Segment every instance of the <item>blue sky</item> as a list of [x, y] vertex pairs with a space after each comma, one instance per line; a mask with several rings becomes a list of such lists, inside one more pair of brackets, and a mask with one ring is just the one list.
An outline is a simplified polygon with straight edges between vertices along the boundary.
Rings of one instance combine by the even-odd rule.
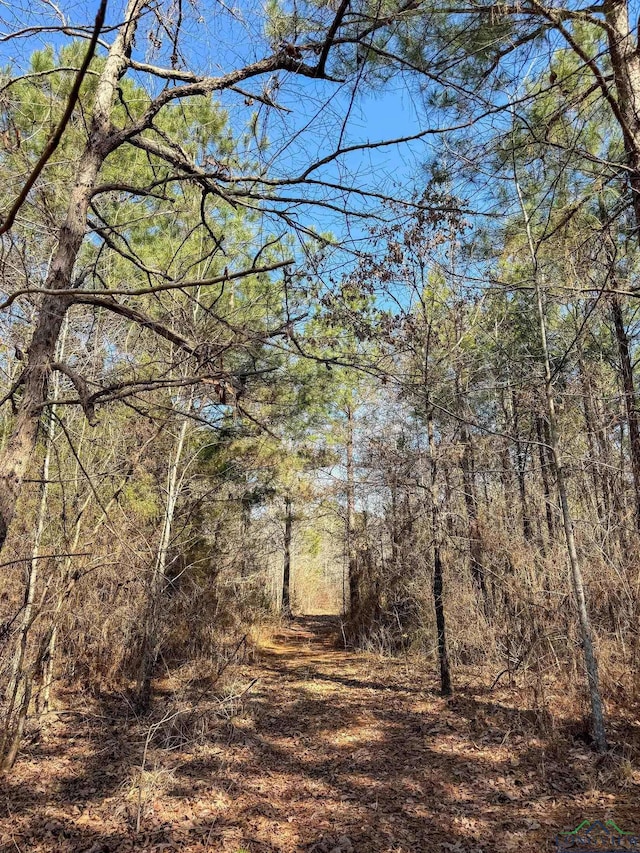
[[[344, 145], [377, 142], [416, 133], [422, 129], [419, 99], [401, 79], [379, 91], [370, 88], [358, 97], [350, 110], [352, 90], [335, 84], [290, 77], [275, 91], [275, 98], [292, 112], [284, 113], [270, 109], [264, 129], [270, 145], [265, 156], [274, 175], [289, 175], [302, 171], [317, 158], [324, 156], [339, 139], [345, 114], [350, 114], [342, 139]], [[264, 36], [262, 4], [249, 0], [234, 7], [219, 0], [206, 0], [195, 7], [185, 0], [180, 65], [198, 72], [214, 74], [227, 72], [269, 54], [270, 48]], [[351, 185], [357, 185], [382, 194], [405, 196], [430, 151], [423, 141], [411, 144], [352, 153], [318, 171], [316, 177]], [[54, 26], [60, 23], [59, 11], [70, 26], [91, 26], [97, 6], [95, 0], [85, 3], [63, 0], [54, 6], [43, 0], [18, 0], [9, 9], [0, 3], [0, 29], [5, 33], [28, 27]], [[49, 43], [59, 46], [69, 39], [58, 33], [42, 32], [0, 43], [0, 60], [26, 70], [31, 52]], [[169, 64], [170, 45], [162, 29], [153, 21], [155, 32], [165, 40], [158, 51], [146, 37], [150, 26], [140, 28], [136, 46], [136, 58], [161, 64]], [[234, 131], [239, 134], [245, 129], [255, 107], [248, 107], [241, 96], [225, 92], [220, 98]], [[310, 209], [307, 213], [316, 227], [345, 235], [342, 216]], [[117, 24], [125, 4], [121, 0], [109, 0], [107, 26]], [[245, 89], [259, 92], [263, 86], [270, 88], [275, 81], [258, 78], [243, 85]], [[350, 200], [365, 209], [375, 203]], [[260, 107], [261, 120], [266, 116], [266, 107]], [[340, 204], [339, 195], [331, 200]], [[148, 76], [144, 83], [151, 86]]]

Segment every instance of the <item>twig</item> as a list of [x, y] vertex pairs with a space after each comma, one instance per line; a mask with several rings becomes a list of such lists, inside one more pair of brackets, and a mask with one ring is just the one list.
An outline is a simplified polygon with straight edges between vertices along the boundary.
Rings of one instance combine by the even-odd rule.
[[149, 726], [147, 734], [139, 773], [138, 788], [138, 796], [136, 822], [135, 832], [138, 836], [141, 826], [142, 804], [142, 792], [143, 778], [150, 741], [157, 730], [160, 726], [180, 715], [183, 710], [179, 710], [171, 714], [167, 713], [161, 720]]

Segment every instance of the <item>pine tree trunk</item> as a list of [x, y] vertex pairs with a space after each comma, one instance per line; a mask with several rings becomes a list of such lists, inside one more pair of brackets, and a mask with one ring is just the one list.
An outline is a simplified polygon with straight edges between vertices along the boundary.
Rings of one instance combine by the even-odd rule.
[[440, 691], [442, 696], [450, 696], [452, 692], [452, 683], [448, 647], [443, 593], [444, 589], [443, 568], [441, 553], [441, 522], [438, 509], [436, 452], [433, 428], [432, 411], [428, 412], [427, 435], [430, 471], [430, 486], [429, 490], [433, 559], [433, 596], [436, 619], [437, 643], [440, 674]]
[[[28, 571], [24, 608], [12, 664], [7, 694], [9, 701], [5, 716], [5, 724], [0, 746], [0, 770], [6, 770], [11, 768], [17, 756], [30, 702], [34, 678], [34, 663], [26, 664], [32, 626], [37, 616], [35, 596], [39, 578], [39, 560], [41, 543], [47, 517], [51, 458], [53, 449], [55, 407], [53, 405], [46, 424], [45, 439], [45, 454], [42, 466], [40, 498], [31, 560]], [[66, 322], [58, 348], [58, 359], [63, 357], [67, 326]], [[57, 395], [59, 383], [57, 376], [54, 385], [54, 399]], [[17, 715], [14, 719], [14, 711]]]
[[[93, 113], [87, 142], [77, 167], [77, 178], [71, 193], [65, 221], [60, 230], [57, 245], [44, 286], [46, 290], [58, 291], [71, 289], [74, 266], [86, 232], [88, 207], [99, 171], [110, 150], [111, 113], [117, 85], [127, 66], [127, 56], [134, 37], [138, 15], [149, 0], [130, 0], [124, 15], [125, 21], [111, 47], [96, 89]], [[23, 392], [11, 434], [0, 457], [0, 551], [4, 545], [22, 487], [27, 468], [35, 448], [40, 420], [47, 401], [52, 362], [63, 322], [72, 300], [69, 296], [46, 294], [42, 298], [36, 317], [33, 335], [27, 351], [21, 382]]]
[[[625, 0], [606, 0], [603, 6], [607, 27], [608, 44], [619, 113], [616, 117], [622, 130], [627, 164], [630, 201], [634, 211], [637, 238], [640, 243], [640, 113], [637, 108], [640, 101], [640, 56], [637, 43], [637, 35], [630, 26], [629, 5]], [[640, 427], [635, 395], [632, 364], [629, 354], [629, 344], [622, 318], [622, 312], [618, 296], [614, 293], [611, 298], [611, 304], [618, 347], [629, 430], [631, 463], [635, 493], [636, 526], [640, 532]]]
[[606, 33], [616, 95], [617, 109], [616, 117], [623, 134], [628, 172], [627, 178], [629, 183], [630, 201], [634, 211], [638, 239], [640, 242], [640, 113], [637, 108], [640, 101], [640, 55], [638, 51], [637, 36], [630, 24], [628, 0], [605, 0], [602, 7], [604, 12], [607, 26]]
[[7, 689], [8, 704], [5, 710], [5, 719], [0, 746], [0, 771], [5, 771], [11, 768], [17, 756], [29, 706], [33, 676], [33, 667], [26, 664], [31, 631], [36, 613], [35, 596], [39, 574], [39, 555], [40, 543], [45, 524], [52, 437], [52, 420], [48, 431], [44, 463], [42, 469], [42, 483], [32, 560], [29, 565], [25, 597], [16, 647], [14, 651], [9, 682]]

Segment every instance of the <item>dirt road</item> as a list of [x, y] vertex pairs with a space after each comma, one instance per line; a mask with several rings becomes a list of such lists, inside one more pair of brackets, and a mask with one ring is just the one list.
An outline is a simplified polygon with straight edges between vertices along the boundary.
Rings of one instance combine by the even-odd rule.
[[121, 725], [106, 718], [102, 726], [88, 713], [83, 721], [62, 721], [48, 743], [34, 746], [18, 766], [0, 799], [2, 850], [110, 853], [128, 850], [299, 853], [407, 853], [449, 851], [464, 853], [538, 853], [553, 850], [556, 832], [576, 826], [582, 819], [612, 818], [623, 828], [640, 832], [639, 779], [633, 765], [619, 756], [598, 765], [588, 746], [557, 726], [546, 739], [539, 736], [534, 713], [517, 707], [523, 697], [507, 690], [492, 692], [477, 682], [446, 702], [436, 694], [433, 673], [402, 662], [345, 652], [340, 646], [339, 623], [325, 616], [296, 621], [261, 648], [258, 659], [238, 672], [237, 701], [228, 703], [228, 716], [198, 746], [149, 750], [140, 787], [141, 738], [130, 744]]

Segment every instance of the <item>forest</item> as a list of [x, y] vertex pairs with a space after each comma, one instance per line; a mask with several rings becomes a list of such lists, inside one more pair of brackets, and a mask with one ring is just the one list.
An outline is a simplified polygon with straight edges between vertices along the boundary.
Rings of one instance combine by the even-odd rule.
[[507, 853], [511, 851], [636, 849], [640, 829], [640, 328], [640, 6], [630, 0], [264, 0], [89, 0], [17, 0], [0, 13], [0, 852], [101, 853], [142, 850], [235, 853]]

